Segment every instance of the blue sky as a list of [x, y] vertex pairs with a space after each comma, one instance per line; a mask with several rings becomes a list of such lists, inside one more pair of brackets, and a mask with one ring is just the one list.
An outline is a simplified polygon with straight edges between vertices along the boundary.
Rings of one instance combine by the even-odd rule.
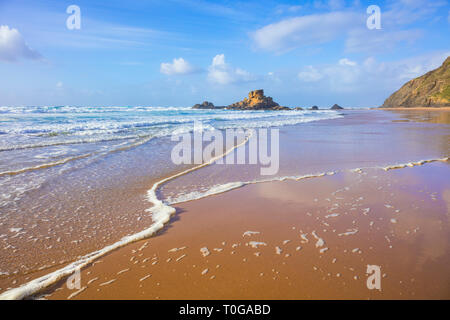
[[[205, 100], [211, 101], [217, 105], [228, 104], [241, 100], [250, 90], [262, 88], [280, 104], [290, 106], [330, 106], [335, 103], [349, 107], [369, 107], [381, 105], [386, 97], [407, 81], [439, 66], [450, 53], [450, 6], [447, 0], [347, 1], [232, 1], [156, 0], [100, 1], [62, 0], [46, 1], [0, 0], [0, 105], [120, 105], [189, 106]], [[81, 11], [81, 29], [69, 30], [66, 26], [67, 6], [78, 5]], [[368, 30], [366, 23], [369, 14], [365, 11], [369, 5], [378, 5], [381, 10], [381, 29]]]

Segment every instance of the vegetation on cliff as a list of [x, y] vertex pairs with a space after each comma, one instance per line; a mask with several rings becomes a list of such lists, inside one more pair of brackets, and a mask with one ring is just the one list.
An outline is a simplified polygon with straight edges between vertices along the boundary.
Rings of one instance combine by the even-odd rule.
[[450, 56], [444, 62], [441, 67], [431, 71], [420, 77], [411, 80], [404, 85], [397, 91], [387, 98], [382, 107], [387, 108], [393, 108], [404, 107], [408, 108], [415, 107], [450, 107]]

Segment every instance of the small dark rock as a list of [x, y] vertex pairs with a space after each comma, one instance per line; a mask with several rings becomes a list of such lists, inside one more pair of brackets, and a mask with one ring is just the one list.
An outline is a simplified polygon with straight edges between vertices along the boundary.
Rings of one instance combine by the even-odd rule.
[[221, 109], [226, 108], [223, 106], [214, 106], [214, 104], [210, 102], [206, 101], [205, 101], [201, 104], [196, 104], [191, 108], [194, 109]]

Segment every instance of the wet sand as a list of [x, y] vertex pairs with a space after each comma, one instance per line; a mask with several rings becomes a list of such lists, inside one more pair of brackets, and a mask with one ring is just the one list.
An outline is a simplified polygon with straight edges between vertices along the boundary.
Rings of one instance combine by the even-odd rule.
[[[117, 250], [81, 272], [81, 291], [67, 289], [65, 282], [53, 287], [48, 299], [132, 299], [450, 299], [450, 275], [447, 270], [450, 259], [450, 234], [449, 224], [450, 202], [449, 162], [437, 162], [416, 167], [391, 170], [371, 169], [355, 172], [347, 171], [328, 176], [295, 181], [273, 182], [252, 185], [178, 206], [176, 217], [158, 236]], [[381, 266], [381, 291], [367, 289], [367, 264]]]
[[411, 110], [432, 111], [450, 111], [450, 107], [416, 107], [408, 108], [404, 107], [396, 108], [385, 108], [381, 107], [375, 109], [385, 110], [389, 110], [393, 111], [398, 110], [402, 110], [406, 111]]
[[[437, 162], [395, 170], [383, 171], [382, 166], [426, 159], [440, 159], [449, 155], [449, 111], [383, 111], [347, 111], [345, 118], [280, 128], [280, 176], [337, 172], [333, 175], [300, 180], [252, 184], [218, 195], [176, 205], [177, 213], [157, 236], [125, 246], [99, 259], [81, 272], [81, 290], [68, 290], [63, 281], [45, 292], [48, 299], [166, 299], [271, 298], [275, 299], [420, 298], [449, 298], [449, 275], [445, 268], [448, 263], [448, 217], [449, 207], [448, 162]], [[94, 220], [100, 214], [106, 218], [101, 222], [119, 233], [107, 232], [114, 240], [152, 224], [146, 210], [150, 205], [144, 195], [156, 179], [142, 171], [132, 170], [132, 175], [120, 173], [114, 183], [74, 194], [89, 194], [94, 200], [88, 204], [95, 209]], [[258, 176], [259, 168], [246, 165], [223, 166], [211, 165], [178, 178], [164, 185], [158, 195], [163, 198], [183, 188], [187, 190], [235, 181], [249, 181]], [[2, 290], [20, 285], [65, 265], [56, 263], [44, 270], [0, 278]], [[383, 274], [382, 291], [368, 290], [365, 283], [367, 264], [380, 265]], [[83, 225], [93, 225], [79, 215], [80, 227], [67, 234], [69, 239], [87, 235], [92, 247], [101, 247], [110, 240], [84, 232]], [[5, 265], [32, 260], [13, 252], [10, 260], [2, 260]], [[92, 252], [78, 244], [73, 244], [69, 254]], [[57, 261], [53, 250], [37, 253], [50, 261]], [[72, 208], [83, 204], [64, 199]], [[200, 249], [205, 247], [210, 254], [204, 257]], [[114, 205], [103, 207], [104, 198]], [[137, 149], [132, 153], [137, 157], [142, 153]], [[363, 167], [362, 173], [350, 170]], [[81, 195], [77, 201], [89, 201]], [[316, 246], [320, 238], [326, 243]]]

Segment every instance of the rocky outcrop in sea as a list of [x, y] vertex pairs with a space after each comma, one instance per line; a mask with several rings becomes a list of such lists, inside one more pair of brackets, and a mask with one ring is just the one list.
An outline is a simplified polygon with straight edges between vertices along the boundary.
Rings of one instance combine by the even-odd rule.
[[212, 102], [205, 101], [201, 104], [197, 104], [192, 107], [194, 109], [218, 109], [241, 110], [292, 110], [289, 108], [284, 106], [280, 106], [278, 103], [274, 102], [272, 98], [264, 95], [264, 91], [262, 89], [258, 90], [254, 90], [249, 93], [247, 98], [245, 98], [241, 101], [232, 104], [228, 106], [214, 106]]

